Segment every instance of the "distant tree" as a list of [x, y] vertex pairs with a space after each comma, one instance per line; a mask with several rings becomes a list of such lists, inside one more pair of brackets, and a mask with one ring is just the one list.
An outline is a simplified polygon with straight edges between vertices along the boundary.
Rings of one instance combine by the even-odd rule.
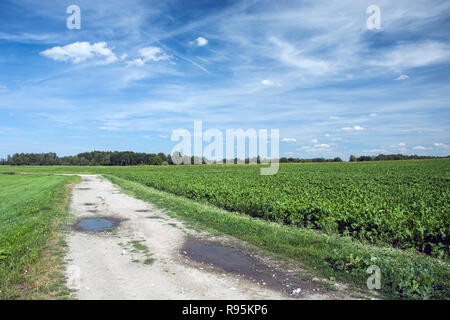
[[161, 165], [162, 161], [160, 157], [157, 155], [156, 154], [153, 158], [153, 160], [151, 164], [154, 165]]
[[162, 162], [166, 162], [168, 160], [166, 155], [165, 154], [161, 152], [162, 153], [158, 153], [157, 155], [161, 160]]
[[352, 155], [350, 155], [349, 161], [352, 162], [356, 162], [357, 160], [356, 156]]
[[167, 157], [167, 161], [169, 165], [173, 165], [174, 163], [172, 161], [172, 156], [169, 154]]

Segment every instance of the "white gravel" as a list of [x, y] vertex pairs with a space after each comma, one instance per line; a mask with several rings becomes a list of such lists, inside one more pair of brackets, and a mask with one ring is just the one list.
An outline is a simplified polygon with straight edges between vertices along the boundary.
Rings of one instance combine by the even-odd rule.
[[[68, 237], [69, 250], [67, 256], [67, 270], [68, 286], [75, 290], [75, 297], [81, 299], [288, 299], [283, 294], [234, 275], [206, 271], [185, 263], [185, 257], [178, 252], [186, 239], [186, 230], [180, 223], [154, 208], [150, 204], [121, 193], [119, 189], [106, 179], [95, 175], [80, 175], [82, 180], [74, 189], [70, 207], [72, 214], [79, 218], [98, 216], [125, 219], [113, 233], [89, 233], [72, 231]], [[134, 240], [142, 240], [155, 260], [153, 264], [144, 264], [145, 256], [140, 252], [132, 252], [133, 248], [130, 242]], [[136, 210], [150, 210], [147, 212], [136, 212]], [[168, 223], [175, 223], [178, 227], [173, 226]], [[87, 207], [86, 203], [95, 203]], [[87, 187], [90, 190], [80, 190]], [[154, 216], [162, 218], [148, 218]]]

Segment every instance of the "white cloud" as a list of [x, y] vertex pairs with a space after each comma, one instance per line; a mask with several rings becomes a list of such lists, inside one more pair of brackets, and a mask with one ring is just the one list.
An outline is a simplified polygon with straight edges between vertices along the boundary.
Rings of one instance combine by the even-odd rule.
[[265, 79], [267, 80], [262, 80], [262, 81], [261, 83], [266, 86], [271, 86], [275, 85], [275, 82]]
[[401, 143], [395, 144], [390, 145], [390, 147], [394, 148], [405, 147], [406, 145], [407, 144], [403, 142], [399, 142]]
[[151, 46], [149, 47], [145, 47], [139, 50], [140, 58], [138, 58], [131, 60], [126, 61], [127, 66], [144, 66], [146, 62], [151, 61], [157, 62], [159, 61], [168, 60], [172, 58], [172, 57], [166, 54], [160, 47], [155, 47]]
[[372, 113], [368, 116], [372, 117], [376, 117], [378, 115], [376, 113]]
[[342, 118], [335, 116], [334, 116], [330, 116], [329, 119], [332, 120], [338, 120]]
[[168, 135], [159, 135], [157, 136], [164, 139], [168, 138]]
[[366, 153], [383, 153], [387, 151], [384, 149], [370, 149], [368, 150], [364, 150], [361, 152]]
[[7, 92], [8, 90], [8, 88], [6, 86], [2, 85], [0, 85], [0, 93], [3, 92]]
[[285, 142], [296, 142], [296, 138], [283, 138], [282, 141]]
[[356, 131], [360, 131], [364, 130], [364, 128], [358, 125], [356, 125], [352, 127], [344, 127], [340, 130], [347, 131], [351, 131], [355, 130]]
[[204, 46], [208, 44], [208, 40], [203, 37], [197, 37], [199, 38], [195, 39], [194, 43], [198, 46]]
[[417, 150], [427, 150], [432, 148], [428, 148], [423, 146], [418, 145], [420, 146], [416, 146], [412, 149]]
[[443, 143], [439, 143], [437, 142], [432, 144], [437, 147], [447, 147], [449, 146]]
[[281, 86], [281, 82], [279, 81], [275, 81], [267, 79], [265, 79], [261, 81], [262, 85], [267, 86], [275, 86], [279, 87]]
[[137, 58], [137, 59], [126, 61], [126, 64], [130, 66], [143, 66], [145, 64], [143, 60], [141, 58]]
[[40, 54], [48, 58], [52, 59], [56, 61], [67, 61], [75, 64], [83, 62], [90, 59], [98, 58], [103, 59], [98, 61], [97, 60], [97, 64], [109, 64], [118, 60], [116, 56], [112, 51], [112, 49], [107, 47], [107, 42], [100, 42], [92, 44], [92, 45], [88, 42], [76, 42], [62, 47], [58, 46], [42, 51]]
[[322, 143], [324, 144], [315, 144], [314, 147], [317, 148], [330, 148], [332, 144], [326, 144]]
[[403, 75], [401, 75], [397, 78], [394, 80], [404, 80], [409, 78], [409, 76], [407, 75], [401, 74]]
[[337, 145], [333, 143], [327, 144], [323, 143], [321, 144], [316, 144], [313, 146], [304, 146], [298, 149], [298, 150], [302, 150], [308, 153], [328, 152], [330, 151], [332, 146], [336, 146]]
[[99, 127], [100, 130], [111, 131], [119, 131], [120, 129], [115, 127], [109, 126], [103, 126]]
[[311, 140], [312, 142], [317, 144], [318, 143], [318, 139], [313, 139]]
[[167, 60], [171, 58], [171, 57], [164, 52], [161, 48], [157, 47], [149, 46], [151, 47], [146, 47], [139, 50], [139, 52], [142, 57], [143, 62], [151, 61], [155, 61], [155, 62], [163, 60]]

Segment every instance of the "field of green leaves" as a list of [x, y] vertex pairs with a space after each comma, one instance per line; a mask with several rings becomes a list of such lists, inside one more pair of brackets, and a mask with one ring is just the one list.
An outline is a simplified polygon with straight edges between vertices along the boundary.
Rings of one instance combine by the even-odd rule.
[[247, 165], [235, 166], [190, 166], [145, 168], [112, 169], [116, 176], [199, 201], [208, 202], [226, 210], [239, 212], [269, 220], [302, 227], [315, 228], [377, 243], [389, 244], [403, 249], [412, 248], [436, 257], [448, 257], [450, 241], [450, 160], [439, 160], [377, 162], [367, 163], [338, 163], [287, 165], [282, 165], [276, 176], [259, 176], [259, 167]]

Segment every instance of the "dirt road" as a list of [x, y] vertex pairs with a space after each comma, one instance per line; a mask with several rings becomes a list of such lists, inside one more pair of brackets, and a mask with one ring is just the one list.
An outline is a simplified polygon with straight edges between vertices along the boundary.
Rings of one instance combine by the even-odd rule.
[[[185, 253], [183, 247], [188, 239], [197, 234], [147, 203], [124, 194], [110, 182], [100, 176], [90, 175], [81, 175], [82, 181], [74, 187], [71, 205], [71, 212], [78, 220], [97, 217], [110, 218], [121, 223], [111, 232], [88, 232], [77, 229], [72, 230], [67, 238], [69, 247], [67, 258], [67, 268], [68, 286], [75, 290], [75, 297], [81, 299], [286, 299], [293, 298], [281, 291], [269, 287], [266, 283], [260, 284], [250, 279], [232, 272], [213, 270], [207, 266], [191, 260]], [[322, 299], [335, 298], [335, 294], [320, 292], [309, 293], [300, 297], [304, 299]]]

